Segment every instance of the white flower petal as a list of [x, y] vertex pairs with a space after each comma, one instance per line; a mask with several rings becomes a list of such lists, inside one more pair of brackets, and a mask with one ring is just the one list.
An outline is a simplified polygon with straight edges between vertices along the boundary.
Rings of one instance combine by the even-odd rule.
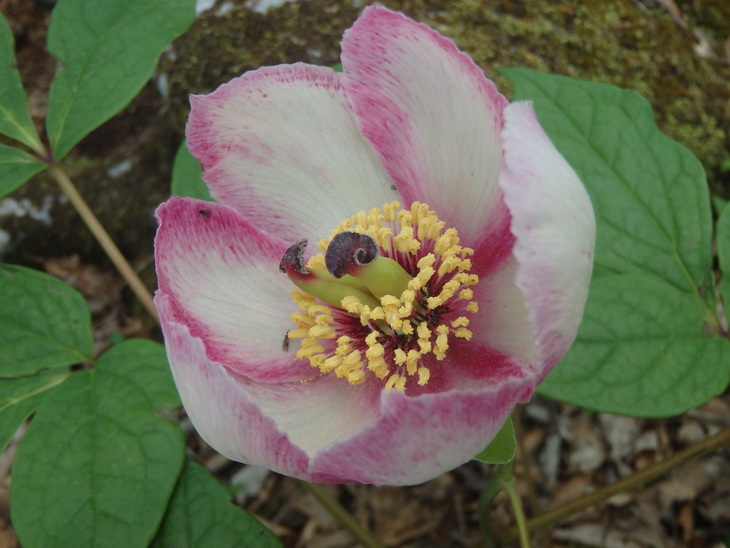
[[532, 378], [508, 379], [496, 386], [478, 387], [473, 390], [458, 390], [426, 394], [415, 398], [394, 390], [383, 394], [380, 419], [372, 426], [315, 457], [311, 469], [313, 475], [320, 473], [349, 478], [349, 480], [365, 483], [396, 485], [411, 485], [427, 481], [472, 459], [494, 436], [502, 426], [517, 402], [523, 400], [531, 394], [536, 380]]
[[539, 124], [530, 102], [512, 103], [505, 111], [505, 126], [504, 135], [506, 169], [499, 180], [512, 216], [511, 230], [516, 237], [514, 255], [519, 266], [516, 283], [525, 296], [525, 302], [539, 349], [543, 377], [558, 363], [574, 340], [582, 315], [592, 271], [595, 236], [595, 219], [590, 200], [579, 178], [551, 142]]
[[172, 198], [156, 210], [159, 226], [155, 242], [155, 254], [159, 292], [171, 297], [170, 307], [175, 320], [187, 326], [193, 335], [204, 341], [210, 360], [227, 365], [240, 374], [266, 382], [281, 382], [285, 380], [312, 377], [315, 372], [309, 365], [294, 358], [296, 347], [284, 351], [283, 342], [287, 331], [294, 328], [289, 316], [298, 309], [291, 299], [292, 285], [286, 275], [279, 272], [278, 265], [288, 245], [257, 229], [229, 207], [199, 200]]
[[473, 333], [473, 340], [511, 356], [534, 370], [538, 361], [538, 355], [533, 328], [525, 303], [525, 296], [516, 284], [518, 265], [513, 256], [508, 262], [495, 272], [481, 278], [478, 284], [473, 288], [474, 298], [479, 307], [478, 313], [470, 316], [470, 328]]
[[265, 416], [237, 382], [223, 366], [210, 360], [202, 340], [193, 336], [185, 326], [175, 321], [174, 303], [169, 295], [159, 294], [154, 299], [160, 316], [168, 357], [177, 387], [187, 413], [193, 424], [205, 441], [227, 458], [250, 464], [265, 466], [284, 474], [309, 479], [309, 459], [303, 451], [292, 444], [287, 436], [279, 430], [273, 420]]
[[192, 109], [187, 128], [187, 145], [205, 169], [203, 176], [215, 199], [236, 209], [256, 226], [291, 243], [305, 237], [314, 242], [327, 236], [339, 222], [363, 209], [367, 210], [399, 198], [390, 179], [381, 166], [370, 144], [360, 132], [340, 82], [340, 75], [331, 69], [301, 64], [259, 68], [221, 86], [210, 95], [191, 97]]
[[375, 4], [369, 7], [345, 34], [342, 44], [342, 57], [347, 93], [353, 104], [363, 132], [371, 141], [408, 205], [413, 201], [427, 202], [448, 226], [457, 228], [465, 244], [477, 248], [482, 241], [499, 242], [508, 231], [508, 223], [503, 222], [508, 215], [501, 199], [498, 177], [502, 164], [501, 130], [503, 109], [507, 102], [469, 57], [458, 50], [453, 42], [426, 26]]

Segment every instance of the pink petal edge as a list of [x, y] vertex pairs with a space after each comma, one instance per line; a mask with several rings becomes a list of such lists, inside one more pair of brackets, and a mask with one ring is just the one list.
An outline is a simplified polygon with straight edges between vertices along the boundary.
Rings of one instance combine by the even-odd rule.
[[457, 228], [465, 245], [477, 248], [477, 259], [485, 263], [477, 269], [480, 273], [497, 268], [509, 255], [513, 240], [509, 228], [509, 213], [502, 201], [498, 178], [502, 165], [502, 147], [500, 133], [503, 124], [502, 111], [508, 103], [469, 57], [458, 50], [454, 43], [427, 26], [378, 5], [366, 7], [363, 14], [345, 34], [342, 43], [342, 59], [347, 96], [351, 100], [362, 131], [373, 144], [381, 160], [395, 182], [407, 205], [416, 200], [428, 203], [449, 226]]
[[595, 239], [595, 218], [589, 197], [580, 179], [551, 142], [538, 122], [530, 102], [510, 104], [505, 111], [505, 126], [504, 135], [506, 168], [500, 180], [507, 204], [512, 214], [512, 231], [516, 237], [514, 255], [518, 264], [517, 285], [525, 296], [525, 301], [540, 353], [541, 378], [547, 375], [563, 357], [575, 338], [585, 305], [592, 270]]
[[381, 406], [381, 415], [377, 423], [354, 436], [315, 456], [310, 469], [315, 479], [329, 475], [345, 477], [352, 481], [370, 484], [413, 485], [429, 480], [470, 460], [485, 447], [503, 425], [516, 403], [529, 397], [535, 384], [535, 377], [507, 380], [495, 387], [427, 394], [414, 398], [395, 390], [384, 393]]
[[168, 296], [171, 317], [189, 328], [192, 335], [203, 340], [209, 357], [212, 361], [225, 364], [242, 375], [264, 382], [277, 382], [314, 377], [312, 367], [295, 359], [296, 342], [287, 353], [283, 349], [284, 336], [293, 326], [289, 315], [297, 309], [291, 298], [292, 287], [285, 274], [279, 273], [278, 264], [288, 245], [257, 229], [232, 209], [224, 205], [186, 198], [172, 198], [159, 207], [156, 213], [159, 225], [155, 241], [155, 259], [160, 293]]
[[284, 474], [310, 480], [309, 459], [305, 452], [291, 443], [288, 436], [279, 431], [271, 418], [265, 416], [222, 366], [210, 360], [201, 339], [193, 336], [185, 326], [175, 321], [174, 304], [170, 296], [158, 293], [155, 298], [155, 304], [159, 313], [172, 373], [186, 411], [196, 429], [214, 449], [228, 458], [250, 464], [264, 466]]
[[203, 176], [215, 199], [234, 208], [256, 226], [291, 243], [305, 237], [313, 243], [327, 236], [338, 223], [361, 210], [368, 210], [398, 198], [397, 192], [391, 188], [392, 182], [380, 164], [370, 144], [360, 132], [340, 81], [340, 75], [331, 69], [298, 63], [257, 69], [222, 85], [210, 95], [191, 97], [192, 109], [186, 130], [188, 147], [205, 169]]

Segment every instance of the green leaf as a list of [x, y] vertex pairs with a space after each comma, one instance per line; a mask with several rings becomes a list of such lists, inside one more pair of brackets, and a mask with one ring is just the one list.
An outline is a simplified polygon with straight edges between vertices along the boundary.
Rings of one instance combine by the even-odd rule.
[[0, 453], [5, 449], [8, 443], [22, 423], [36, 410], [46, 392], [54, 388], [66, 379], [70, 373], [62, 374], [49, 374], [9, 379], [0, 379]]
[[139, 385], [139, 389], [147, 395], [153, 407], [161, 407], [176, 408], [182, 406], [168, 363], [164, 346], [153, 341], [142, 339], [130, 339], [116, 345], [104, 354], [101, 362], [103, 366], [118, 370], [125, 368], [127, 376]]
[[605, 276], [594, 281], [577, 340], [561, 363], [537, 389], [543, 395], [598, 411], [645, 417], [661, 417], [679, 414], [704, 402], [725, 390], [730, 379], [730, 341], [719, 337], [704, 323], [701, 311], [695, 305], [692, 298], [675, 288], [652, 277], [626, 276]]
[[723, 297], [725, 317], [730, 313], [730, 204], [726, 204], [718, 220], [716, 227], [716, 244], [720, 269], [722, 274], [719, 285], [720, 292]]
[[184, 461], [184, 438], [179, 428], [159, 417], [155, 412], [157, 388], [147, 388], [148, 377], [140, 373], [146, 368], [135, 361], [148, 353], [139, 344], [126, 342], [118, 345], [101, 357], [94, 369], [78, 372], [46, 396], [19, 447], [14, 464], [11, 494], [11, 518], [22, 545], [29, 548], [53, 546], [128, 548], [148, 546], [160, 524]]
[[21, 186], [32, 176], [41, 171], [47, 167], [46, 163], [41, 162], [29, 154], [19, 149], [5, 145], [0, 144], [0, 197], [9, 194]]
[[514, 459], [516, 448], [516, 440], [514, 428], [511, 418], [509, 418], [494, 438], [483, 451], [474, 457], [474, 459], [485, 463], [502, 464], [510, 462]]
[[605, 274], [652, 274], [686, 293], [699, 296], [712, 286], [712, 258], [711, 247], [712, 225], [709, 193], [703, 168], [694, 155], [685, 147], [662, 134], [656, 126], [650, 104], [637, 93], [609, 85], [544, 74], [526, 69], [508, 68], [501, 71], [515, 85], [515, 100], [532, 99], [541, 124], [560, 151], [580, 176], [590, 195], [597, 216], [596, 277]]
[[171, 41], [185, 31], [193, 22], [195, 0], [64, 0], [56, 5], [52, 13], [48, 36], [48, 49], [58, 58], [59, 68], [50, 89], [47, 128], [54, 156], [57, 161], [86, 135], [125, 107], [151, 77], [160, 53]]
[[34, 270], [0, 263], [0, 377], [19, 377], [33, 374], [45, 368], [58, 368], [93, 360], [93, 341], [89, 308], [84, 299], [78, 292], [58, 279]]
[[203, 468], [191, 461], [187, 460], [169, 505], [168, 511], [156, 538], [151, 547], [156, 548], [228, 548], [249, 547], [253, 548], [280, 547], [281, 543], [274, 535], [242, 509], [231, 504], [229, 494], [223, 486]]
[[202, 179], [202, 168], [199, 163], [192, 154], [188, 151], [185, 140], [180, 145], [174, 160], [171, 187], [171, 194], [175, 196], [188, 197], [211, 201], [213, 200], [206, 185]]
[[14, 38], [4, 16], [0, 12], [0, 133], [17, 140], [39, 153], [44, 150], [33, 124], [29, 111], [26, 97], [19, 74], [14, 62]]
[[722, 213], [726, 206], [729, 202], [723, 198], [719, 196], [713, 195], [711, 198], [713, 207], [715, 212], [718, 217]]

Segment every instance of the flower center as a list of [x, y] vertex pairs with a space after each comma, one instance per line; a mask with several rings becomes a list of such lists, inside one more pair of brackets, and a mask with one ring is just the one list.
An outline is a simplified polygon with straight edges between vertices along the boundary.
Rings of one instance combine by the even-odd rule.
[[402, 209], [397, 201], [367, 212], [362, 211], [340, 223], [328, 238], [320, 241], [317, 246], [325, 253], [313, 256], [305, 266], [303, 259], [305, 240], [291, 246], [282, 259], [280, 267], [300, 290], [293, 290], [292, 297], [301, 310], [290, 317], [297, 327], [287, 333], [288, 339], [302, 339], [296, 358], [307, 360], [324, 374], [332, 372], [352, 384], [362, 383], [369, 372], [384, 381], [385, 389], [405, 390], [410, 378], [422, 386], [427, 384], [432, 371], [424, 363], [434, 364], [429, 355], [439, 362], [446, 357], [452, 337], [471, 340], [468, 314], [478, 310], [471, 287], [478, 282], [478, 276], [470, 274], [472, 249], [460, 246], [457, 230], [451, 228], [444, 230], [445, 223], [426, 204], [414, 202], [410, 210]]

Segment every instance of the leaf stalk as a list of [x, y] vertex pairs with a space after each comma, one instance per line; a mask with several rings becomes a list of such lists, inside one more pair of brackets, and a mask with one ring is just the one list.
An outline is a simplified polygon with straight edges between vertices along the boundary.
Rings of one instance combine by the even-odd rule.
[[350, 531], [350, 532], [361, 545], [367, 548], [384, 548], [384, 546], [373, 536], [371, 532], [362, 526], [322, 485], [303, 481], [298, 481], [329, 513], [344, 527]]
[[152, 295], [129, 263], [124, 257], [114, 242], [68, 176], [58, 164], [50, 163], [49, 170], [84, 222], [126, 282], [156, 322], [160, 323], [153, 302]]

